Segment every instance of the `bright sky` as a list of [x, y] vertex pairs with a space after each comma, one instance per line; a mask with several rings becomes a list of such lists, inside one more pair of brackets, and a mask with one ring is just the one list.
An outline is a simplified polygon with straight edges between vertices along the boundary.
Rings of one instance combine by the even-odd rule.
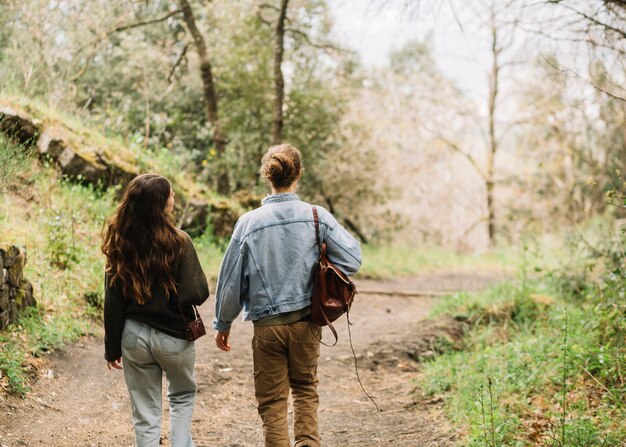
[[[402, 47], [404, 43], [413, 39], [422, 39], [432, 32], [435, 46], [434, 56], [441, 70], [452, 79], [466, 92], [479, 95], [486, 89], [487, 75], [490, 61], [488, 37], [474, 27], [465, 26], [462, 31], [448, 2], [438, 2], [442, 5], [435, 11], [421, 10], [417, 11], [405, 8], [406, 0], [334, 0], [329, 2], [335, 22], [335, 32], [337, 39], [345, 45], [356, 50], [366, 66], [377, 67], [385, 65], [391, 52]], [[457, 10], [456, 14], [463, 17], [468, 15], [470, 10]]]

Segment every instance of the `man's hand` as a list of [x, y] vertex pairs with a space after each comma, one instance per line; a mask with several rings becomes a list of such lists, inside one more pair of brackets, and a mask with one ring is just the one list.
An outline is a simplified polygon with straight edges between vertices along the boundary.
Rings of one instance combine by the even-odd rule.
[[107, 361], [107, 366], [109, 370], [116, 369], [123, 369], [121, 365], [122, 359], [121, 357], [113, 361]]
[[231, 350], [231, 346], [228, 344], [228, 340], [230, 331], [218, 331], [215, 337], [216, 344], [218, 348], [222, 350], [227, 352]]

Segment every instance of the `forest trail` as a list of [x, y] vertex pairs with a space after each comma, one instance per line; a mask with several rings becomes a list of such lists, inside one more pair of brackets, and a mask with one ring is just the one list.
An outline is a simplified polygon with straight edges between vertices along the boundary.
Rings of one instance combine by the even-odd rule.
[[[444, 417], [440, 402], [427, 401], [417, 389], [414, 380], [419, 373], [419, 365], [405, 354], [408, 347], [422, 336], [429, 323], [419, 321], [427, 317], [435, 298], [389, 296], [362, 294], [357, 296], [351, 315], [353, 345], [359, 359], [359, 370], [363, 385], [376, 400], [381, 410], [378, 414], [374, 406], [363, 393], [356, 379], [345, 318], [338, 321], [339, 343], [331, 348], [322, 346], [319, 369], [320, 383], [320, 428], [323, 446], [399, 446], [444, 447], [454, 445], [455, 434]], [[26, 399], [4, 398], [0, 399], [0, 447], [35, 446], [57, 447], [132, 446], [134, 441], [130, 418], [130, 408], [123, 375], [120, 371], [108, 371], [104, 360], [101, 334], [86, 338], [53, 356], [48, 367], [41, 370], [41, 376]], [[231, 337], [232, 352], [226, 353], [215, 348], [212, 329], [196, 343], [196, 370], [198, 392], [193, 421], [193, 434], [197, 447], [255, 447], [263, 445], [260, 419], [257, 414], [253, 386], [251, 347], [252, 323], [238, 321], [233, 326]], [[358, 281], [356, 286], [362, 290], [466, 290], [479, 288], [504, 278], [501, 272], [448, 271], [428, 274], [419, 277], [385, 282], [369, 280]], [[201, 307], [205, 324], [210, 325], [214, 297]], [[162, 446], [169, 446], [167, 409], [163, 417]], [[329, 340], [330, 331], [325, 330], [325, 339]]]

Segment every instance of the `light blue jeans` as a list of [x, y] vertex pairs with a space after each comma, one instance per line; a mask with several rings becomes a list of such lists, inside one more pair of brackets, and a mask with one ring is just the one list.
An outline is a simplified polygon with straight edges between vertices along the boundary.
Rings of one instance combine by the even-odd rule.
[[170, 446], [175, 447], [194, 447], [190, 430], [196, 390], [194, 375], [195, 351], [194, 342], [176, 338], [154, 329], [147, 324], [127, 319], [123, 330], [122, 345], [123, 370], [132, 406], [132, 415], [137, 447], [159, 447], [162, 412], [162, 375], [164, 371], [168, 382], [167, 394], [170, 407]]

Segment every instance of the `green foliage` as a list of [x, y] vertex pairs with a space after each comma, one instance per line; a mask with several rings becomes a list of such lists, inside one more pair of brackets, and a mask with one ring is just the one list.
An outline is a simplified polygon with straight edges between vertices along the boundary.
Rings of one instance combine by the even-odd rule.
[[0, 133], [0, 192], [3, 192], [8, 185], [14, 181], [16, 177], [24, 173], [32, 162], [32, 149], [16, 143], [7, 138], [4, 134]]
[[[550, 310], [545, 321], [538, 321], [529, 326], [516, 324], [515, 319], [503, 328], [500, 322], [493, 322], [475, 329], [468, 335], [466, 351], [449, 353], [424, 366], [426, 378], [425, 387], [428, 393], [449, 393], [449, 412], [456, 421], [470, 421], [469, 445], [483, 445], [486, 438], [492, 446], [533, 445], [531, 440], [534, 433], [530, 428], [534, 418], [546, 422], [546, 431], [541, 434], [547, 437], [558, 426], [562, 399], [560, 393], [564, 368], [567, 372], [567, 391], [565, 404], [569, 407], [566, 430], [569, 435], [575, 433], [586, 418], [594, 419], [596, 426], [595, 435], [609, 434], [613, 437], [626, 434], [616, 423], [617, 419], [605, 421], [597, 420], [601, 415], [619, 417], [618, 407], [610, 396], [603, 396], [598, 406], [585, 400], [596, 398], [597, 389], [584, 382], [581, 367], [596, 355], [598, 334], [588, 328], [587, 314], [581, 310], [570, 311], [571, 333], [576, 342], [564, 347], [562, 331], [554, 331], [563, 325], [563, 309]], [[484, 415], [485, 402], [494, 407], [493, 414]], [[563, 362], [562, 352], [571, 352], [570, 356]], [[586, 446], [587, 444], [564, 444]], [[493, 435], [496, 440], [495, 444], [491, 440]]]
[[3, 376], [0, 382], [6, 390], [19, 396], [23, 396], [29, 389], [28, 378], [23, 364], [24, 360], [24, 354], [21, 349], [21, 345], [15, 341], [15, 337], [12, 337], [11, 334], [3, 334], [0, 338], [0, 370]]
[[78, 260], [77, 253], [77, 248], [74, 239], [76, 217], [73, 212], [68, 216], [59, 210], [53, 209], [47, 224], [47, 251], [50, 258], [50, 264], [55, 267], [62, 269], [67, 269], [70, 265]]
[[46, 249], [52, 266], [61, 269], [66, 269], [70, 267], [81, 259], [81, 252], [85, 249], [78, 240], [81, 227], [87, 225], [93, 228], [101, 228], [110, 212], [110, 202], [115, 191], [104, 192], [91, 185], [84, 185], [73, 183], [64, 179], [61, 183], [61, 197], [57, 205], [50, 208], [46, 213]]
[[[626, 107], [624, 102], [595, 89], [589, 91], [590, 103], [582, 95], [569, 93], [575, 81], [561, 70], [554, 69], [563, 63], [556, 55], [541, 55], [534, 63], [535, 76], [525, 84], [521, 107], [532, 113], [531, 122], [521, 125], [519, 139], [529, 148], [523, 156], [529, 164], [538, 164], [536, 169], [526, 181], [533, 200], [527, 203], [522, 200], [511, 207], [511, 218], [520, 220], [524, 214], [523, 209], [531, 215], [529, 221], [537, 220], [545, 225], [546, 219], [553, 225], [560, 220], [566, 223], [586, 221], [591, 214], [602, 214], [606, 209], [605, 195], [610, 191], [618, 197], [623, 196], [626, 190], [623, 174], [626, 149], [624, 129], [626, 122]], [[598, 57], [590, 66], [590, 75], [593, 84], [603, 89], [621, 84]], [[584, 111], [587, 104], [593, 104], [596, 111], [592, 118]], [[549, 202], [549, 210], [536, 206]], [[624, 209], [620, 209], [616, 214], [624, 216]], [[544, 218], [536, 219], [541, 212]]]
[[[468, 321], [472, 327], [465, 339], [465, 350], [448, 352], [424, 365], [423, 385], [428, 393], [447, 395], [449, 413], [459, 424], [468, 424], [466, 443], [473, 446], [521, 446], [540, 445], [554, 447], [621, 446], [626, 438], [626, 427], [623, 423], [626, 394], [624, 371], [626, 364], [626, 318], [624, 262], [624, 235], [601, 232], [592, 244], [578, 233], [579, 244], [571, 244], [570, 248], [576, 255], [563, 255], [568, 261], [560, 268], [533, 279], [523, 275], [517, 282], [501, 284], [477, 294], [459, 294], [449, 297], [436, 307], [435, 314], [447, 313]], [[571, 278], [576, 279], [576, 287], [567, 286]]]
[[194, 245], [198, 254], [202, 267], [210, 282], [216, 283], [219, 270], [228, 241], [217, 239], [208, 232], [194, 239]]
[[0, 372], [7, 377], [7, 386], [9, 391], [17, 395], [23, 396], [29, 389], [29, 375], [33, 373], [27, 362], [27, 353], [34, 357], [38, 357], [62, 346], [69, 342], [74, 341], [89, 331], [89, 322], [76, 316], [69, 311], [58, 317], [52, 318], [42, 310], [31, 308], [21, 316], [17, 325], [10, 326], [0, 337]]
[[89, 332], [89, 324], [88, 320], [78, 317], [72, 313], [70, 309], [62, 315], [56, 318], [50, 318], [41, 309], [32, 309], [21, 317], [16, 329], [24, 331], [29, 336], [28, 349], [31, 354], [36, 357], [60, 347], [70, 341], [74, 341], [80, 336]]
[[[196, 22], [207, 44], [219, 105], [220, 121], [228, 140], [224, 155], [217, 154], [212, 130], [207, 121], [199, 63], [195, 46], [180, 14], [173, 15], [167, 20], [110, 33], [121, 23], [140, 22], [162, 16], [170, 10], [170, 4], [162, 1], [136, 4], [130, 9], [123, 1], [87, 2], [79, 9], [67, 9], [38, 0], [12, 4], [5, 14], [9, 17], [7, 33], [21, 36], [16, 47], [7, 48], [4, 72], [17, 74], [9, 87], [28, 97], [42, 98], [43, 102], [81, 115], [84, 121], [95, 123], [104, 134], [122, 139], [121, 147], [131, 147], [134, 162], [147, 172], [158, 166], [170, 178], [198, 176], [208, 185], [213, 184], [223, 165], [230, 172], [231, 190], [266, 189], [258, 174], [261, 156], [270, 144], [274, 101], [273, 57], [274, 28], [259, 18], [255, 0], [240, 0], [210, 4], [192, 3]], [[290, 7], [288, 18], [289, 28], [298, 31], [286, 33], [283, 69], [286, 79], [284, 103], [284, 139], [300, 147], [304, 154], [306, 170], [301, 190], [303, 197], [328, 205], [332, 200], [338, 219], [348, 218], [365, 228], [369, 227], [366, 217], [376, 213], [363, 211], [374, 203], [383, 203], [387, 192], [374, 186], [370, 181], [375, 172], [379, 155], [374, 150], [361, 155], [342, 134], [342, 121], [348, 102], [355, 93], [343, 87], [356, 84], [348, 66], [354, 62], [347, 52], [321, 51], [313, 43], [328, 42], [331, 15], [326, 1], [304, 0]], [[352, 181], [343, 192], [334, 185], [343, 179]], [[275, 21], [272, 8], [262, 11], [266, 21]], [[33, 68], [27, 80], [19, 77], [25, 65]], [[115, 145], [104, 150], [113, 157], [122, 152]], [[94, 27], [68, 26], [85, 22], [94, 23]], [[354, 165], [361, 166], [359, 175], [352, 175]], [[35, 30], [41, 36], [41, 42], [32, 39]], [[94, 142], [89, 138], [89, 145], [102, 146], [103, 141]], [[336, 163], [342, 155], [349, 163]], [[43, 20], [47, 25], [46, 30], [38, 29]], [[320, 194], [320, 184], [326, 184], [325, 192]]]
[[359, 272], [359, 276], [374, 278], [389, 278], [415, 275], [437, 269], [449, 268], [488, 269], [492, 268], [501, 272], [503, 266], [513, 269], [520, 262], [515, 259], [516, 249], [512, 248], [504, 248], [479, 255], [465, 254], [433, 246], [385, 245], [378, 245], [363, 244], [362, 248], [363, 254], [363, 262]]
[[[24, 276], [33, 283], [35, 295], [39, 307], [21, 315], [19, 323], [8, 328], [2, 333], [0, 356], [0, 370], [6, 379], [6, 388], [17, 395], [26, 392], [37, 362], [32, 361], [33, 357], [40, 356], [76, 339], [80, 335], [93, 329], [88, 316], [99, 316], [85, 302], [85, 295], [102, 290], [103, 268], [103, 257], [99, 251], [100, 232], [105, 218], [111, 214], [114, 190], [103, 192], [93, 187], [74, 184], [58, 180], [51, 167], [42, 167], [35, 176], [32, 183], [22, 186], [25, 190], [18, 194], [6, 194], [0, 197], [0, 233], [5, 240], [26, 248], [28, 255]], [[25, 204], [23, 197], [29, 197], [32, 203]], [[59, 263], [65, 268], [59, 270]]]

